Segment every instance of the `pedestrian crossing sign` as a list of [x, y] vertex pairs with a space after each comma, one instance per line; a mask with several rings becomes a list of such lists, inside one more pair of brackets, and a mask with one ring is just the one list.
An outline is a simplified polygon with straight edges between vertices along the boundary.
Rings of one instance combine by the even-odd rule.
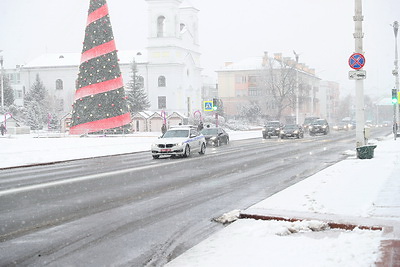
[[203, 110], [206, 111], [213, 111], [213, 101], [204, 101], [203, 104]]

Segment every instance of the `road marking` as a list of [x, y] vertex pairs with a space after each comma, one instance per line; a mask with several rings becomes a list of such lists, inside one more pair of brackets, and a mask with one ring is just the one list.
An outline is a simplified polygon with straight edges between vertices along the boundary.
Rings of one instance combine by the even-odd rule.
[[[40, 184], [25, 186], [0, 191], [0, 197], [9, 195], [19, 193], [25, 192], [33, 190], [43, 189], [56, 186], [69, 184], [101, 178], [112, 175], [118, 175], [125, 174], [130, 172], [143, 170], [147, 169], [154, 168], [154, 164], [151, 165], [138, 167], [127, 169], [115, 171], [98, 174], [95, 174], [84, 176], [63, 180], [48, 182]], [[163, 163], [163, 165], [169, 165], [176, 164], [179, 162], [169, 162], [167, 163]]]

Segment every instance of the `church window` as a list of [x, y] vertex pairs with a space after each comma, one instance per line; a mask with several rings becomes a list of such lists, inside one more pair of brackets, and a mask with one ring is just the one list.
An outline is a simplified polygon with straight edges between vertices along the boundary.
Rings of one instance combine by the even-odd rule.
[[157, 37], [162, 37], [164, 36], [165, 24], [165, 17], [163, 16], [159, 16], [157, 20]]
[[57, 79], [56, 82], [56, 90], [63, 90], [63, 81], [61, 79]]
[[137, 78], [137, 84], [139, 88], [143, 88], [144, 86], [144, 78], [142, 76], [138, 75]]
[[158, 96], [158, 109], [166, 109], [166, 96]]
[[165, 76], [159, 76], [158, 81], [158, 87], [166, 87], [166, 80]]

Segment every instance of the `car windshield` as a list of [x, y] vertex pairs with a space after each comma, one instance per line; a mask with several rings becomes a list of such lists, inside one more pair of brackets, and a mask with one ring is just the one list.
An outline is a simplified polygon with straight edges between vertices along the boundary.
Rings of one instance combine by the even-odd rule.
[[280, 123], [278, 122], [269, 122], [268, 121], [267, 126], [272, 127], [279, 127], [280, 125]]
[[314, 125], [326, 124], [325, 123], [325, 121], [323, 120], [315, 120], [315, 121], [311, 123]]
[[309, 118], [305, 118], [304, 124], [308, 124], [313, 122], [317, 119], [319, 119], [315, 117], [311, 117]]
[[200, 132], [204, 135], [217, 135], [218, 133], [218, 129], [214, 128], [209, 128], [211, 129], [205, 128], [207, 129], [204, 129]]
[[287, 125], [283, 128], [285, 129], [289, 129], [292, 130], [293, 129], [297, 129], [297, 126], [295, 125]]
[[189, 135], [189, 130], [169, 130], [171, 131], [167, 131], [162, 137], [162, 138], [166, 138], [183, 137], [188, 137]]

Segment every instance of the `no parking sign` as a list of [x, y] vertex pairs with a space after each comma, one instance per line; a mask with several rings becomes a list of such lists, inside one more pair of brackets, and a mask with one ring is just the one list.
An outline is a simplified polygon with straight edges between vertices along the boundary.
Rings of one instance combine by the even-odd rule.
[[365, 58], [362, 54], [358, 53], [355, 53], [351, 55], [349, 59], [349, 66], [354, 69], [357, 70], [362, 69], [365, 64]]

